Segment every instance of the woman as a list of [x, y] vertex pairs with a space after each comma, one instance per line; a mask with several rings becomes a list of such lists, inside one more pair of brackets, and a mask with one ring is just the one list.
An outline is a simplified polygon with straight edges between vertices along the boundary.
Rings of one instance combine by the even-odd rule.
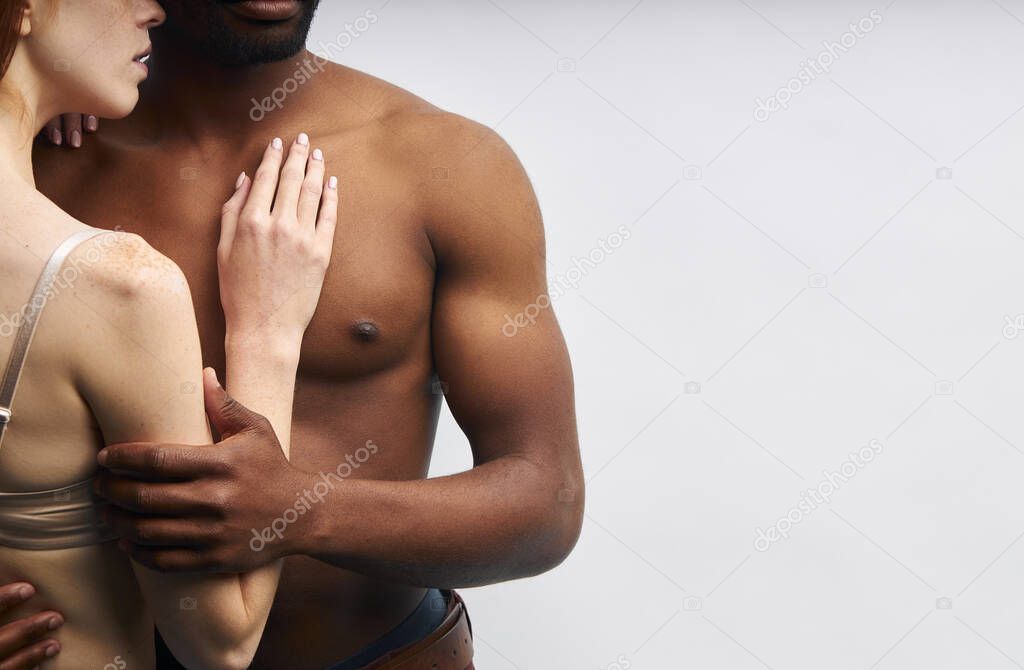
[[[153, 623], [181, 662], [189, 668], [245, 668], [255, 653], [276, 588], [280, 565], [271, 565], [248, 574], [201, 577], [159, 574], [131, 562], [119, 549], [91, 492], [96, 452], [107, 443], [141, 441], [210, 444], [211, 437], [203, 406], [203, 387], [220, 388], [211, 370], [202, 371], [198, 334], [188, 286], [180, 270], [136, 236], [92, 229], [63, 212], [35, 189], [31, 165], [32, 139], [48, 119], [72, 109], [111, 119], [128, 115], [138, 100], [137, 86], [147, 75], [148, 30], [162, 23], [164, 13], [154, 0], [2, 0], [0, 11], [0, 361], [10, 361], [0, 384], [0, 583], [21, 580], [35, 585], [34, 611], [59, 610], [66, 621], [57, 636], [61, 653], [46, 662], [49, 668], [153, 668]], [[315, 309], [332, 247], [337, 209], [337, 179], [326, 181], [323, 155], [302, 135], [291, 145], [272, 140], [253, 180], [242, 174], [223, 212], [218, 264], [226, 326], [226, 385], [233, 396], [271, 421], [287, 456], [295, 376], [302, 337]]]

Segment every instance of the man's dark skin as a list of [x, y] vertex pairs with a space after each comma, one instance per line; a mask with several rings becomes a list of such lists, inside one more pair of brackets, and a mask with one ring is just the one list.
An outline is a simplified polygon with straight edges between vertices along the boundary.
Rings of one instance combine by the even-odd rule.
[[[562, 336], [549, 307], [510, 337], [502, 326], [546, 294], [543, 228], [535, 197], [516, 156], [491, 130], [437, 109], [397, 87], [339, 65], [327, 65], [257, 124], [249, 118], [253, 98], [262, 99], [296, 72], [309, 52], [261, 65], [223, 66], [200, 47], [212, 13], [237, 36], [261, 47], [303, 26], [293, 23], [260, 24], [237, 18], [216, 0], [164, 0], [168, 22], [154, 33], [153, 73], [131, 118], [106, 123], [78, 149], [39, 146], [35, 166], [39, 189], [86, 224], [137, 233], [180, 266], [190, 281], [206, 363], [223, 375], [225, 331], [215, 272], [220, 210], [242, 168], [252, 172], [271, 137], [292, 141], [303, 130], [326, 154], [328, 174], [338, 174], [342, 196], [334, 254], [316, 315], [305, 337], [297, 380], [291, 462], [285, 461], [269, 428], [261, 424], [214, 447], [116, 446], [102, 451], [98, 492], [116, 505], [110, 519], [126, 539], [126, 549], [143, 564], [169, 571], [243, 571], [285, 556], [279, 591], [253, 669], [318, 668], [339, 661], [394, 627], [416, 607], [427, 587], [468, 587], [535, 575], [560, 563], [576, 543], [582, 519], [583, 485], [575, 422], [571, 368]], [[462, 474], [426, 480], [442, 393], [473, 448], [474, 468]], [[257, 553], [250, 547], [254, 532], [270, 526], [327, 472], [336, 472], [348, 456], [350, 476]], [[362, 463], [358, 457], [369, 441], [377, 451]]]

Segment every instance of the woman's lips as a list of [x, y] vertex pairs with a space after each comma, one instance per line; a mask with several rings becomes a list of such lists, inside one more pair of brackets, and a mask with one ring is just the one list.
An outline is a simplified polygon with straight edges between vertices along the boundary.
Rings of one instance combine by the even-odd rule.
[[301, 0], [242, 0], [244, 1], [225, 4], [229, 10], [239, 15], [249, 19], [261, 21], [280, 21], [292, 18], [301, 11]]
[[132, 62], [136, 65], [140, 67], [144, 74], [144, 75], [148, 76], [149, 72], [148, 63], [149, 57], [148, 53], [140, 57], [135, 58]]

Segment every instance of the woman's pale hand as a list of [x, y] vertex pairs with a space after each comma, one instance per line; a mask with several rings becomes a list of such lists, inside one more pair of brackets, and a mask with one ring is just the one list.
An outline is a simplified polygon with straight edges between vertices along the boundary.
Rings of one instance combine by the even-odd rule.
[[236, 184], [236, 191], [223, 207], [218, 259], [221, 301], [225, 314], [229, 341], [254, 341], [298, 349], [303, 335], [315, 311], [331, 256], [338, 213], [338, 183], [335, 176], [325, 182], [325, 159], [320, 149], [310, 151], [309, 137], [303, 133], [287, 149], [279, 138], [271, 142], [253, 179], [242, 173]]

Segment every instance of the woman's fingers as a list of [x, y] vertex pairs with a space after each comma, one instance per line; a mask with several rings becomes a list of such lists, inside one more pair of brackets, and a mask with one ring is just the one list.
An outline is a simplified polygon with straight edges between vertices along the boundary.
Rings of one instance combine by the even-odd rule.
[[317, 247], [327, 261], [330, 261], [338, 218], [339, 198], [339, 189], [337, 177], [333, 176], [328, 179], [327, 186], [323, 190], [316, 229], [316, 235]]
[[235, 234], [239, 217], [248, 197], [252, 185], [252, 181], [243, 170], [236, 180], [234, 193], [231, 197], [222, 207], [220, 240], [217, 252], [221, 255], [228, 253]]
[[265, 151], [262, 161], [255, 174], [248, 197], [242, 210], [242, 217], [250, 217], [257, 221], [269, 217], [276, 190], [277, 191], [281, 165], [283, 158], [283, 141], [279, 138], [274, 138]]
[[299, 196], [303, 187], [309, 155], [309, 136], [305, 133], [300, 133], [295, 141], [291, 146], [282, 170], [272, 213], [276, 220], [288, 221], [294, 219], [297, 215]]
[[311, 154], [305, 172], [305, 177], [300, 190], [297, 215], [300, 227], [303, 231], [307, 231], [311, 234], [315, 229], [324, 187], [325, 162], [323, 152], [319, 149], [315, 149]]

